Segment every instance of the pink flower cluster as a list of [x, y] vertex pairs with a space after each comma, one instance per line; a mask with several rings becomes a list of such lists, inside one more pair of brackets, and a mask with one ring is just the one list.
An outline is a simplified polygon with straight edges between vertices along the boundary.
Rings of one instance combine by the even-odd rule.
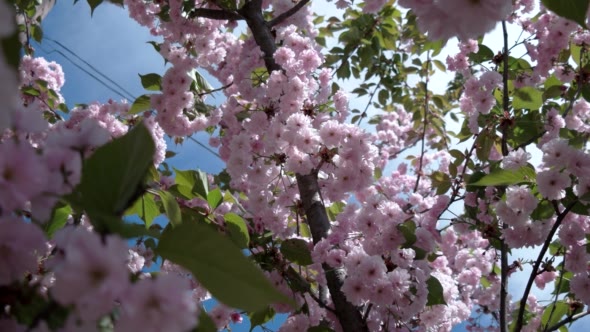
[[[59, 92], [65, 82], [64, 74], [60, 65], [53, 61], [49, 62], [42, 58], [25, 55], [21, 60], [20, 67], [20, 78], [21, 86], [34, 88], [41, 91], [40, 95], [34, 96], [23, 95], [24, 103], [30, 108], [38, 110], [50, 110], [48, 100], [50, 97], [48, 89], [55, 91], [55, 96], [51, 96], [58, 104], [64, 102], [63, 96], [60, 95]], [[46, 86], [42, 88], [38, 80], [40, 80]]]
[[499, 21], [506, 19], [513, 9], [511, 0], [472, 1], [468, 0], [421, 0], [417, 1], [405, 0], [401, 0], [398, 4], [412, 10], [417, 18], [418, 25], [423, 33], [427, 33], [429, 38], [433, 40], [442, 39], [448, 39], [452, 37], [458, 37], [462, 39], [476, 38], [485, 34], [493, 29]]
[[486, 71], [479, 77], [473, 76], [465, 82], [465, 89], [463, 94], [460, 99], [460, 108], [469, 117], [469, 127], [473, 135], [479, 132], [478, 118], [480, 114], [488, 114], [496, 104], [496, 100], [493, 94], [494, 90], [502, 86], [502, 77], [498, 72], [492, 71]]

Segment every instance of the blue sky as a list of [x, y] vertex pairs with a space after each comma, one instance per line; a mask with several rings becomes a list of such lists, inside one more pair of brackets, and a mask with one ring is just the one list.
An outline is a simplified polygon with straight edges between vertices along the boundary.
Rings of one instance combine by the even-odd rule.
[[[138, 74], [157, 73], [162, 74], [166, 69], [163, 60], [147, 42], [155, 39], [146, 28], [140, 26], [129, 18], [126, 11], [112, 5], [100, 5], [91, 19], [89, 6], [83, 0], [74, 6], [70, 0], [57, 1], [57, 4], [44, 21], [44, 31], [47, 38], [42, 45], [36, 45], [36, 55], [60, 63], [64, 69], [66, 80], [62, 93], [70, 107], [77, 103], [89, 103], [95, 101], [106, 102], [111, 98], [117, 101], [121, 98], [71, 63], [55, 50], [66, 53], [68, 52], [48, 39], [57, 40], [125, 89], [134, 97], [141, 95], [146, 92], [141, 85]], [[223, 163], [217, 158], [188, 139], [182, 146], [175, 146], [170, 140], [168, 149], [177, 152], [177, 156], [168, 160], [169, 164], [180, 169], [198, 168], [210, 173], [218, 173], [223, 167]], [[523, 287], [521, 282], [515, 280], [510, 285], [510, 292], [519, 297]], [[575, 325], [570, 331], [584, 331], [587, 319]], [[200, 142], [207, 143], [208, 135], [201, 134], [196, 136]], [[248, 330], [248, 322], [232, 330], [236, 331]], [[74, 60], [84, 68], [89, 69], [87, 66], [68, 54], [70, 59]], [[218, 86], [210, 77], [206, 76], [214, 86]], [[465, 327], [458, 327], [454, 331], [463, 331]], [[270, 327], [276, 329], [277, 323]], [[133, 102], [132, 97], [129, 102]]]
[[[59, 1], [43, 22], [46, 39], [41, 45], [36, 45], [36, 55], [60, 63], [64, 69], [66, 81], [62, 92], [69, 106], [80, 103], [89, 103], [94, 101], [105, 102], [111, 99], [118, 101], [122, 98], [101, 84], [69, 61], [55, 50], [62, 52], [89, 71], [88, 66], [79, 61], [50, 39], [58, 41], [119, 85], [136, 97], [146, 93], [141, 85], [138, 74], [156, 73], [163, 74], [166, 69], [163, 59], [148, 42], [155, 39], [146, 28], [140, 26], [129, 18], [126, 11], [113, 5], [105, 4], [98, 7], [91, 19], [89, 6], [83, 1], [73, 6], [72, 1]], [[218, 173], [223, 167], [221, 161], [188, 139], [181, 147], [169, 142], [168, 149], [179, 153], [176, 157], [169, 159], [169, 163], [180, 169], [198, 168], [211, 173]], [[207, 135], [201, 133], [198, 137], [199, 141], [206, 143], [208, 139]], [[131, 104], [134, 99], [127, 99]]]

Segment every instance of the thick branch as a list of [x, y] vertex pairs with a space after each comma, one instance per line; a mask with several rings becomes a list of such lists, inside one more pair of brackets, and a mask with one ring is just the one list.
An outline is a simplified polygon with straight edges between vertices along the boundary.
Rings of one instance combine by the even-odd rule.
[[244, 19], [239, 13], [223, 10], [204, 8], [197, 8], [190, 13], [189, 16], [191, 18], [201, 17], [210, 19], [219, 20], [226, 20], [231, 21], [242, 20]]
[[278, 24], [279, 24], [297, 12], [311, 0], [300, 0], [295, 6], [283, 13], [271, 20], [268, 24], [269, 27], [273, 27]]
[[[320, 196], [320, 191], [317, 178], [317, 172], [306, 175], [297, 174], [297, 180], [301, 198], [314, 243], [316, 243], [327, 236], [330, 228], [330, 222], [324, 205]], [[357, 332], [368, 331], [366, 324], [362, 317], [360, 310], [347, 301], [345, 295], [342, 293], [341, 288], [346, 275], [345, 271], [340, 268], [336, 269], [331, 267], [324, 263], [322, 266], [325, 272], [328, 285], [334, 306], [341, 325], [344, 331]]]
[[[296, 175], [301, 199], [312, 235], [314, 244], [326, 237], [330, 228], [330, 223], [320, 193], [320, 189], [316, 170], [306, 175], [300, 174]], [[360, 309], [348, 302], [341, 290], [345, 277], [344, 269], [334, 269], [324, 263], [323, 268], [337, 316], [344, 332], [358, 332], [369, 331], [366, 323], [362, 318]], [[262, 0], [250, 0], [238, 12], [246, 21], [257, 44], [264, 54], [265, 65], [269, 73], [276, 70], [281, 70], [280, 66], [276, 63], [273, 56], [277, 48], [275, 43], [275, 39], [271, 31], [271, 24], [265, 21], [262, 12]]]
[[327, 236], [330, 229], [330, 222], [324, 205], [320, 196], [319, 188], [317, 180], [317, 172], [306, 175], [297, 174], [297, 181], [302, 202], [311, 231], [314, 244]]
[[269, 27], [262, 14], [262, 0], [253, 0], [248, 2], [239, 10], [239, 14], [244, 17], [248, 25], [257, 44], [263, 52], [264, 56], [265, 65], [269, 73], [276, 70], [281, 70], [281, 68], [275, 61], [273, 56], [277, 48], [275, 43], [275, 39]]

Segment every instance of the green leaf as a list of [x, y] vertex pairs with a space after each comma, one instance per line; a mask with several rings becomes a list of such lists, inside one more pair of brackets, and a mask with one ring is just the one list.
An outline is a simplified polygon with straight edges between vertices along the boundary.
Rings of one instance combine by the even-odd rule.
[[207, 81], [199, 72], [195, 70], [191, 70], [188, 74], [190, 78], [194, 81], [199, 92], [207, 91], [211, 91], [213, 88]]
[[202, 222], [187, 222], [173, 228], [166, 229], [162, 235], [156, 252], [164, 258], [182, 266], [190, 271], [205, 288], [218, 300], [231, 307], [242, 309], [252, 312], [260, 310], [273, 303], [288, 303], [293, 305], [292, 301], [273, 287], [271, 283], [255, 265], [243, 255], [241, 251], [228, 239]]
[[476, 153], [477, 158], [481, 161], [487, 161], [490, 155], [491, 149], [494, 144], [495, 140], [495, 133], [491, 133], [487, 130], [483, 130], [480, 134], [476, 139], [477, 148]]
[[[559, 256], [563, 255], [563, 247], [559, 241], [560, 240], [554, 240], [549, 246], [549, 251], [550, 255], [555, 256]], [[559, 255], [557, 254], [560, 253]]]
[[87, 0], [88, 3], [91, 9], [91, 17], [93, 14], [95, 9], [101, 4], [102, 4], [103, 0]]
[[402, 246], [404, 248], [409, 248], [416, 242], [417, 238], [415, 234], [416, 228], [416, 224], [411, 220], [409, 220], [405, 222], [398, 225], [397, 224], [397, 229], [402, 233], [406, 241]]
[[151, 96], [149, 95], [142, 95], [136, 99], [133, 103], [128, 113], [132, 115], [147, 111], [151, 109]]
[[89, 215], [95, 227], [102, 231], [104, 225], [99, 225], [103, 216], [105, 224], [121, 216], [136, 200], [145, 191], [143, 182], [149, 169], [153, 162], [153, 156], [156, 149], [150, 132], [140, 123], [125, 135], [112, 141], [97, 149], [92, 156], [85, 161], [83, 166], [81, 183], [72, 196], [74, 201], [81, 204]]
[[43, 225], [43, 228], [48, 238], [52, 238], [53, 234], [58, 230], [62, 228], [66, 225], [68, 218], [72, 213], [72, 208], [68, 205], [60, 204], [54, 208], [50, 221]]
[[176, 199], [172, 194], [166, 191], [159, 190], [158, 193], [161, 200], [166, 214], [170, 222], [174, 226], [179, 226], [182, 222], [182, 216], [180, 208]]
[[543, 100], [545, 101], [548, 99], [560, 98], [564, 91], [561, 86], [557, 85], [556, 85], [546, 88], [542, 95]]
[[427, 302], [427, 306], [437, 305], [441, 304], [446, 305], [446, 302], [444, 298], [444, 291], [442, 286], [439, 280], [432, 276], [426, 281], [428, 291]]
[[139, 74], [141, 81], [142, 85], [146, 90], [155, 91], [161, 91], [162, 87], [162, 79], [160, 75], [155, 73], [152, 73], [144, 75]]
[[194, 332], [217, 332], [218, 330], [213, 320], [212, 319], [202, 307], [199, 314], [199, 323]]
[[335, 221], [337, 217], [342, 211], [346, 205], [345, 203], [341, 202], [335, 202], [326, 209], [327, 211], [328, 216], [331, 221]]
[[306, 223], [300, 222], [299, 226], [300, 232], [300, 234], [297, 234], [303, 237], [310, 238], [312, 237], [311, 231], [308, 224]]
[[175, 180], [177, 184], [181, 187], [185, 187], [193, 193], [201, 196], [201, 198], [206, 199], [208, 196], [208, 185], [207, 174], [199, 170], [198, 171], [192, 170], [182, 171], [175, 168], [174, 169], [176, 175]]
[[216, 188], [208, 193], [207, 198], [208, 203], [212, 210], [216, 209], [221, 203], [223, 201], [223, 197], [220, 189]]
[[61, 103], [58, 105], [58, 109], [64, 113], [66, 114], [69, 113], [69, 110], [66, 104], [65, 103]]
[[545, 120], [541, 116], [540, 112], [528, 112], [526, 114], [516, 117], [515, 124], [512, 128], [512, 135], [510, 135], [508, 139], [510, 144], [515, 146], [530, 142], [533, 138], [541, 136], [542, 131], [544, 131], [543, 124]]
[[226, 229], [229, 234], [230, 239], [241, 249], [245, 249], [249, 247], [250, 239], [248, 229], [245, 220], [240, 216], [234, 213], [226, 213], [224, 216], [225, 223], [226, 225]]
[[152, 194], [144, 194], [141, 198], [137, 200], [131, 208], [127, 210], [126, 215], [132, 215], [136, 214], [144, 221], [146, 229], [150, 227], [154, 219], [161, 214], [161, 213], [156, 203]]
[[586, 14], [588, 10], [589, 2], [588, 0], [542, 0], [543, 5], [548, 9], [552, 11], [556, 14], [560, 16], [571, 20], [579, 24], [586, 29]]
[[156, 52], [160, 53], [161, 48], [161, 44], [158, 43], [154, 41], [148, 41], [147, 43], [152, 45], [153, 47], [156, 51]]
[[41, 43], [43, 38], [43, 31], [40, 25], [33, 24], [31, 25], [30, 26], [30, 33], [33, 38], [36, 42]]
[[590, 85], [586, 84], [582, 84], [580, 87], [581, 94], [583, 98], [587, 101], [589, 101], [590, 99]]
[[494, 56], [494, 53], [490, 48], [485, 45], [479, 43], [478, 48], [478, 52], [476, 53], [471, 53], [467, 56], [472, 62], [481, 63], [492, 60]]
[[561, 301], [557, 301], [559, 302], [551, 303], [545, 307], [541, 320], [542, 325], [547, 327], [551, 327], [559, 322], [563, 316], [567, 315], [569, 310], [569, 305]]
[[20, 53], [22, 48], [22, 44], [21, 44], [19, 39], [18, 32], [15, 32], [14, 34], [8, 37], [1, 39], [0, 40], [1, 49], [4, 54], [4, 61], [8, 64], [15, 70], [14, 74], [16, 74], [16, 69], [17, 71], [19, 66], [20, 60]]
[[554, 214], [555, 210], [553, 206], [550, 201], [546, 200], [542, 200], [531, 214], [531, 218], [534, 220], [543, 220], [551, 218]]
[[498, 169], [484, 176], [476, 181], [472, 183], [468, 183], [468, 186], [503, 186], [512, 185], [525, 182], [529, 183], [534, 181], [536, 177], [535, 171], [531, 168], [526, 166], [524, 166], [519, 169], [515, 171], [511, 170]]
[[480, 279], [480, 283], [485, 290], [491, 286], [491, 283], [486, 276], [482, 276]]
[[[551, 294], [554, 295], [558, 294], [569, 293], [570, 291], [570, 281], [573, 277], [573, 273], [568, 271], [569, 272], [564, 272], [562, 276], [558, 277], [556, 281], [555, 282], [555, 288], [552, 292]], [[559, 284], [559, 278], [561, 278], [561, 284]]]
[[543, 93], [535, 88], [533, 87], [525, 87], [514, 90], [512, 105], [514, 109], [523, 109], [536, 110], [540, 108], [543, 104]]
[[376, 180], [378, 180], [382, 177], [383, 173], [382, 169], [379, 167], [375, 167], [374, 172], [374, 179]]
[[438, 191], [436, 191], [437, 195], [441, 195], [447, 192], [451, 187], [452, 183], [451, 184], [451, 179], [449, 175], [445, 173], [437, 171], [434, 171], [430, 176], [432, 182], [432, 186]]
[[305, 240], [293, 238], [294, 239], [289, 239], [282, 242], [280, 250], [284, 257], [288, 259], [288, 260], [301, 266], [305, 266], [313, 264], [311, 253], [309, 249], [308, 244]]
[[271, 320], [275, 315], [275, 311], [270, 307], [267, 307], [263, 309], [249, 314], [250, 324], [251, 324], [250, 329], [249, 331], [252, 332], [255, 327], [258, 326], [262, 325], [267, 322]]
[[571, 42], [570, 45], [571, 54], [572, 58], [577, 65], [579, 66], [580, 64], [580, 58], [582, 51], [582, 47], [578, 45], [577, 45], [573, 42]]
[[23, 86], [21, 89], [21, 94], [22, 92], [25, 96], [26, 95], [35, 97], [40, 95], [41, 93], [38, 89], [32, 86]]
[[444, 64], [439, 60], [434, 59], [433, 62], [434, 64], [440, 71], [445, 72], [446, 72], [446, 68]]

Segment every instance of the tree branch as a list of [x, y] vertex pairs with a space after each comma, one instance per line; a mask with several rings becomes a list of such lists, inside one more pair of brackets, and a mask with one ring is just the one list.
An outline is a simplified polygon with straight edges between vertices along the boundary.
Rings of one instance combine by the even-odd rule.
[[[306, 175], [296, 174], [300, 197], [312, 235], [314, 244], [327, 236], [331, 226], [324, 203], [321, 198], [320, 188], [317, 175], [317, 169]], [[323, 263], [322, 267], [324, 271], [334, 307], [338, 318], [344, 332], [361, 332], [368, 331], [367, 323], [363, 320], [360, 309], [348, 302], [341, 289], [346, 275], [344, 269], [335, 269]], [[281, 68], [273, 58], [276, 48], [275, 39], [271, 31], [271, 24], [265, 21], [262, 12], [262, 0], [250, 0], [238, 12], [246, 21], [257, 44], [263, 52], [266, 69], [270, 73]], [[295, 6], [284, 14], [288, 13], [295, 8], [301, 8], [305, 3], [299, 7]]]
[[274, 27], [274, 26], [279, 24], [297, 12], [311, 0], [300, 0], [295, 6], [271, 20], [268, 24], [269, 27]]
[[518, 315], [514, 331], [518, 332], [522, 329], [523, 325], [524, 314], [526, 309], [526, 301], [530, 292], [533, 283], [538, 272], [544, 256], [556, 232], [564, 218], [575, 205], [578, 201], [575, 201], [564, 209], [558, 216], [555, 223], [549, 233], [544, 243], [534, 264], [533, 269], [528, 280], [524, 293], [521, 299], [519, 308]]
[[277, 48], [275, 43], [275, 39], [262, 14], [262, 0], [251, 0], [244, 5], [238, 12], [246, 21], [257, 44], [263, 52], [264, 56], [265, 65], [269, 74], [273, 71], [277, 70], [281, 70], [281, 68], [275, 61], [273, 56]]
[[557, 330], [561, 327], [569, 323], [571, 323], [590, 314], [590, 311], [586, 311], [572, 316], [569, 316], [566, 318], [548, 329], [548, 331], [555, 331]]
[[[424, 85], [425, 94], [424, 101], [424, 113], [423, 130], [421, 140], [421, 152], [419, 162], [419, 167], [414, 188], [414, 194], [418, 191], [420, 181], [423, 171], [423, 162], [425, 151], [425, 147], [426, 133], [428, 124], [429, 106], [428, 84], [429, 80], [427, 75]], [[427, 54], [427, 62], [430, 62], [430, 51]], [[428, 70], [427, 73], [428, 76]]]
[[[317, 171], [307, 175], [296, 174], [297, 180], [301, 198], [311, 232], [314, 244], [327, 236], [330, 229], [330, 222], [324, 205], [320, 196], [320, 191], [317, 179]], [[342, 268], [333, 268], [324, 263], [322, 266], [325, 273], [328, 285], [334, 306], [341, 325], [344, 332], [357, 332], [368, 331], [368, 327], [363, 319], [359, 309], [347, 301], [345, 296], [341, 290], [346, 274]]]
[[[508, 326], [507, 315], [508, 287], [507, 289], [508, 279], [508, 247], [503, 237], [501, 240], [501, 273], [500, 308], [500, 332], [506, 332]], [[508, 36], [506, 22], [502, 20], [504, 46], [503, 63], [503, 109], [505, 113], [509, 113], [508, 79], [508, 61], [509, 57], [508, 40]], [[507, 156], [508, 154], [507, 137], [509, 125], [504, 124], [502, 131], [502, 155]], [[502, 223], [503, 234], [508, 227], [506, 223]]]
[[204, 8], [197, 8], [190, 12], [189, 18], [195, 18], [199, 17], [217, 20], [227, 20], [229, 21], [244, 20], [244, 16], [243, 18], [239, 13], [223, 10]]

